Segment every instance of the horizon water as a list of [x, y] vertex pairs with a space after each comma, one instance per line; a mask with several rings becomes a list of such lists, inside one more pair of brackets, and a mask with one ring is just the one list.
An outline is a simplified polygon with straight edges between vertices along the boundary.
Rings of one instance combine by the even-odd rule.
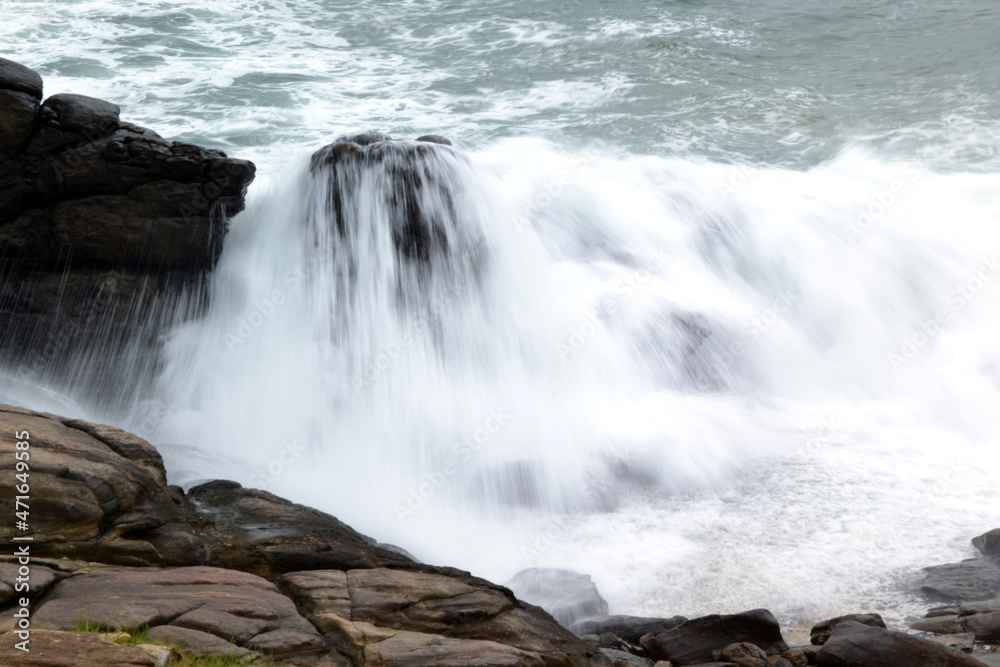
[[[591, 574], [614, 613], [692, 616], [766, 607], [793, 627], [849, 612], [878, 612], [896, 624], [928, 606], [910, 590], [920, 568], [973, 555], [969, 538], [1000, 525], [997, 434], [1000, 422], [1000, 152], [1000, 8], [988, 2], [736, 2], [723, 9], [693, 2], [564, 2], [460, 4], [398, 0], [363, 6], [327, 1], [230, 3], [14, 0], [4, 6], [3, 55], [38, 69], [48, 93], [76, 92], [114, 101], [127, 121], [258, 164], [245, 212], [235, 217], [211, 286], [208, 313], [166, 332], [163, 370], [141, 395], [115, 405], [99, 404], [58, 376], [32, 387], [0, 388], [0, 400], [131, 428], [162, 449], [172, 484], [226, 477], [329, 512], [364, 533], [402, 547], [424, 562], [456, 566], [501, 583], [525, 567], [563, 567]], [[394, 261], [378, 171], [361, 174], [351, 208], [356, 235], [339, 240], [323, 207], [330, 184], [308, 173], [308, 155], [343, 133], [378, 130], [406, 140], [436, 132], [456, 143], [429, 167], [455, 196], [454, 208], [425, 192], [458, 253], [433, 258], [427, 280], [408, 274]]]

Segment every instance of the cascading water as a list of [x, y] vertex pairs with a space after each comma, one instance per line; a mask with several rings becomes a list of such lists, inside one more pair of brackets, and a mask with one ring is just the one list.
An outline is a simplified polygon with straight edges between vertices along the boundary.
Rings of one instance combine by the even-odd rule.
[[[767, 606], [786, 624], [860, 611], [880, 611], [890, 621], [924, 608], [907, 590], [908, 579], [923, 566], [970, 556], [968, 538], [1000, 524], [995, 453], [999, 393], [996, 312], [1000, 208], [996, 3], [978, 0], [943, 9], [938, 3], [763, 2], [730, 4], [621, 2], [342, 3], [337, 0], [243, 3], [11, 2], [2, 32], [14, 56], [44, 73], [47, 90], [92, 94], [121, 104], [124, 116], [172, 138], [223, 149], [260, 167], [248, 209], [234, 220], [205, 302], [196, 293], [161, 308], [146, 331], [164, 332], [162, 360], [99, 380], [117, 402], [94, 404], [88, 385], [103, 367], [100, 349], [46, 359], [51, 371], [0, 383], [0, 400], [131, 428], [158, 444], [176, 484], [224, 476], [324, 509], [380, 540], [395, 542], [428, 562], [456, 565], [501, 582], [526, 566], [565, 567], [592, 574], [615, 614], [694, 615]], [[421, 142], [361, 143], [314, 166], [308, 155], [342, 131], [375, 126], [400, 136], [445, 132], [462, 150]]]

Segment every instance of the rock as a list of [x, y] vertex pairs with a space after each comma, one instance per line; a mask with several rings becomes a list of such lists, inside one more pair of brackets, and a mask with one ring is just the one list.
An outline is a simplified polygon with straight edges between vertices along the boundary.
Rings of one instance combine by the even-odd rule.
[[160, 625], [150, 629], [147, 634], [150, 639], [180, 646], [188, 654], [200, 657], [216, 656], [220, 657], [233, 656], [248, 661], [256, 656], [255, 652], [239, 646], [225, 639], [203, 631], [169, 625]]
[[167, 646], [154, 644], [138, 644], [136, 646], [154, 660], [156, 667], [166, 667], [173, 661], [180, 660], [181, 656], [179, 652], [171, 646]]
[[654, 667], [654, 663], [646, 658], [634, 655], [628, 652], [607, 648], [601, 648], [602, 653], [610, 659], [613, 667]]
[[809, 659], [807, 655], [803, 650], [796, 648], [791, 648], [780, 655], [782, 658], [789, 662], [792, 667], [806, 667], [809, 663]]
[[977, 558], [955, 563], [925, 568], [926, 575], [919, 584], [920, 591], [929, 598], [948, 602], [953, 601], [970, 601], [990, 599], [1000, 593], [1000, 567], [987, 559]]
[[748, 642], [761, 648], [768, 654], [779, 654], [789, 649], [782, 638], [778, 622], [768, 610], [759, 609], [732, 615], [712, 615], [687, 621], [663, 633], [643, 636], [641, 643], [652, 660], [669, 660], [678, 665], [689, 665], [712, 660], [714, 651], [721, 650], [733, 643]]
[[941, 634], [954, 634], [964, 632], [964, 627], [957, 614], [945, 616], [937, 616], [930, 618], [921, 619], [910, 623], [911, 628], [918, 631]]
[[451, 146], [452, 142], [448, 139], [439, 135], [429, 134], [417, 138], [416, 141], [421, 142], [426, 142], [439, 144]]
[[726, 661], [733, 663], [739, 667], [768, 667], [768, 655], [764, 650], [754, 644], [742, 642], [728, 645], [719, 654], [719, 660]]
[[0, 635], [0, 653], [8, 667], [62, 667], [70, 665], [76, 667], [157, 667], [157, 662], [138, 647], [119, 646], [94, 633], [82, 632], [60, 632], [32, 629], [28, 646], [30, 652], [20, 651], [14, 647], [20, 640], [14, 632], [8, 632]]
[[960, 628], [955, 632], [968, 632], [973, 634], [978, 641], [991, 642], [1000, 641], [1000, 599], [984, 602], [966, 603], [961, 606], [959, 616]]
[[975, 548], [986, 557], [995, 561], [1000, 560], [1000, 528], [987, 532], [972, 539], [972, 543]]
[[172, 568], [167, 569], [107, 567], [75, 574], [55, 586], [41, 602], [33, 615], [33, 623], [40, 628], [67, 630], [73, 629], [81, 618], [105, 628], [134, 628], [167, 625], [199, 631], [232, 641], [239, 646], [259, 650], [277, 658], [328, 653], [327, 641], [297, 612], [293, 603], [268, 581], [247, 573], [208, 567]]
[[[455, 202], [464, 195], [459, 188], [463, 180], [456, 168], [467, 160], [451, 147], [437, 142], [404, 142], [376, 132], [345, 136], [315, 152], [310, 161], [314, 178], [328, 181], [330, 188], [328, 207], [324, 214], [335, 220], [336, 232], [344, 238], [355, 234], [355, 210], [360, 207], [374, 205], [384, 210], [400, 265], [414, 268], [418, 276], [425, 273], [435, 257], [453, 254], [475, 256], [483, 240], [474, 226], [458, 219]], [[439, 204], [431, 208], [419, 204], [433, 200]], [[368, 184], [362, 190], [358, 184], [363, 176]], [[359, 193], [373, 200], [358, 201]]]
[[884, 621], [879, 614], [850, 614], [827, 620], [815, 625], [811, 630], [810, 635], [810, 640], [813, 645], [823, 645], [829, 637], [833, 627], [842, 622], [848, 621], [852, 621], [875, 627], [886, 628]]
[[571, 625], [570, 629], [579, 636], [593, 633], [599, 635], [605, 632], [610, 632], [632, 644], [639, 645], [642, 636], [649, 633], [658, 634], [674, 628], [687, 620], [685, 617], [679, 616], [664, 618], [639, 617], [622, 615], [616, 615], [601, 619], [592, 619], [579, 621]]
[[333, 568], [341, 570], [389, 566], [406, 567], [417, 565], [401, 554], [376, 546], [375, 541], [355, 531], [332, 516], [311, 508], [295, 504], [264, 491], [244, 488], [236, 482], [216, 481], [191, 488], [186, 496], [213, 522], [211, 528], [202, 533], [209, 550], [208, 562], [216, 565], [238, 569], [271, 578], [296, 570]]
[[0, 57], [0, 90], [10, 90], [27, 94], [38, 100], [42, 100], [43, 90], [43, 81], [40, 75], [29, 68], [16, 62]]
[[568, 628], [579, 621], [608, 615], [608, 604], [603, 598], [589, 575], [579, 573], [569, 570], [545, 568], [529, 568], [519, 572], [505, 584], [521, 599], [544, 608], [564, 627]]
[[[19, 565], [14, 557], [7, 561], [0, 561], [0, 606], [20, 595], [16, 590]], [[32, 562], [30, 578], [30, 594], [36, 596], [54, 583], [69, 575], [58, 570], [50, 568], [36, 562]]]
[[[246, 190], [256, 171], [252, 163], [227, 157], [224, 153], [177, 142], [168, 142], [154, 132], [121, 121], [118, 105], [82, 95], [57, 93], [40, 104], [43, 83], [36, 73], [12, 61], [0, 59], [0, 360], [21, 367], [26, 378], [60, 372], [78, 349], [87, 349], [99, 367], [108, 365], [107, 357], [123, 365], [135, 365], [135, 356], [149, 367], [143, 355], [156, 353], [160, 333], [151, 322], [133, 332], [117, 325], [124, 321], [148, 321], [155, 295], [162, 303], [204, 288], [204, 271], [213, 267], [221, 250], [230, 217], [243, 209]], [[95, 288], [94, 274], [123, 270], [131, 275], [113, 291]], [[94, 391], [113, 384], [94, 377]], [[94, 339], [104, 340], [104, 348], [88, 347]], [[51, 297], [51, 284], [59, 286], [54, 302]], [[132, 388], [113, 389], [126, 397]]]
[[975, 645], [976, 636], [971, 633], [963, 633], [965, 634], [941, 635], [929, 638], [930, 640], [943, 645], [960, 651], [967, 652], [972, 651]]
[[769, 656], [766, 663], [767, 667], [793, 667], [793, 664], [782, 656], [774, 655], [773, 656]]
[[[371, 651], [361, 638], [399, 630], [409, 633], [396, 644], [380, 644], [382, 659], [393, 661], [427, 655], [437, 659], [446, 659], [425, 647], [429, 637], [441, 636], [471, 642], [490, 642], [496, 646], [483, 646], [500, 661], [514, 658], [565, 665], [608, 664], [596, 648], [581, 641], [539, 610], [518, 600], [507, 590], [458, 571], [449, 571], [450, 575], [379, 568], [365, 570], [300, 572], [285, 575], [276, 580], [282, 591], [294, 600], [299, 610], [327, 635], [343, 654], [361, 659]], [[447, 656], [463, 654], [468, 648], [453, 642], [447, 642]]]
[[911, 667], [927, 665], [938, 667], [975, 667], [981, 663], [956, 651], [927, 640], [902, 633], [862, 624], [854, 621], [845, 621], [834, 626], [830, 637], [817, 654], [817, 666], [822, 667]]

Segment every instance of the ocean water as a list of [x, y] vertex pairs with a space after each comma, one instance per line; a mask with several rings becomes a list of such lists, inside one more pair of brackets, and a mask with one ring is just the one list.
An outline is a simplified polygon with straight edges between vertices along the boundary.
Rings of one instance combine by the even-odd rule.
[[[459, 566], [500, 582], [527, 566], [566, 567], [591, 574], [615, 613], [688, 616], [765, 606], [792, 626], [851, 611], [876, 611], [898, 624], [926, 606], [909, 589], [921, 567], [971, 556], [968, 538], [999, 525], [1000, 319], [995, 306], [1000, 284], [1000, 6], [984, 1], [541, 2], [191, 2], [9, 0], [2, 9], [2, 54], [38, 69], [48, 92], [76, 92], [113, 100], [128, 121], [257, 162], [247, 210], [235, 219], [215, 277], [210, 312], [165, 334], [164, 372], [128, 405], [100, 405], [57, 381], [0, 397], [8, 402], [111, 421], [137, 431], [161, 447], [175, 483], [225, 476], [325, 510], [381, 540], [401, 545], [423, 561]], [[444, 134], [467, 159], [447, 151], [427, 167], [457, 196], [454, 210], [428, 191], [424, 204], [440, 214], [445, 234], [462, 252], [432, 258], [432, 279], [420, 283], [394, 261], [378, 169], [362, 172], [351, 200], [352, 238], [338, 239], [324, 206], [331, 184], [308, 172], [308, 155], [344, 132], [373, 129], [409, 139], [428, 133]]]

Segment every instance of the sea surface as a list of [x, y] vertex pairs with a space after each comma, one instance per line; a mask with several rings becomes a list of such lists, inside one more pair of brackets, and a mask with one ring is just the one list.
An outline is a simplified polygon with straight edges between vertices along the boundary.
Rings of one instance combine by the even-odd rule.
[[[0, 54], [37, 69], [48, 93], [75, 92], [114, 101], [125, 119], [173, 139], [220, 149], [259, 165], [246, 211], [233, 219], [206, 316], [168, 331], [162, 376], [128, 405], [100, 405], [65, 384], [0, 391], [1, 400], [131, 427], [162, 448], [175, 484], [225, 476], [322, 509], [426, 562], [454, 565], [503, 583], [525, 566], [564, 567], [591, 574], [615, 613], [688, 616], [766, 607], [792, 626], [848, 612], [878, 612], [897, 624], [926, 607], [911, 586], [921, 567], [971, 556], [970, 538], [1000, 524], [1000, 5], [992, 0], [511, 1], [447, 2], [5, 0], [0, 11]], [[355, 223], [368, 243], [339, 246], [314, 208], [326, 193], [307, 168], [309, 154], [346, 132], [374, 129], [406, 140], [430, 133], [448, 136], [463, 155], [435, 164], [442, 181], [464, 194], [449, 235], [474, 236], [489, 262], [479, 271], [463, 257], [441, 258], [443, 279], [428, 289], [400, 280], [378, 211], [364, 206], [378, 179], [360, 189]], [[346, 259], [363, 272], [345, 288]]]

